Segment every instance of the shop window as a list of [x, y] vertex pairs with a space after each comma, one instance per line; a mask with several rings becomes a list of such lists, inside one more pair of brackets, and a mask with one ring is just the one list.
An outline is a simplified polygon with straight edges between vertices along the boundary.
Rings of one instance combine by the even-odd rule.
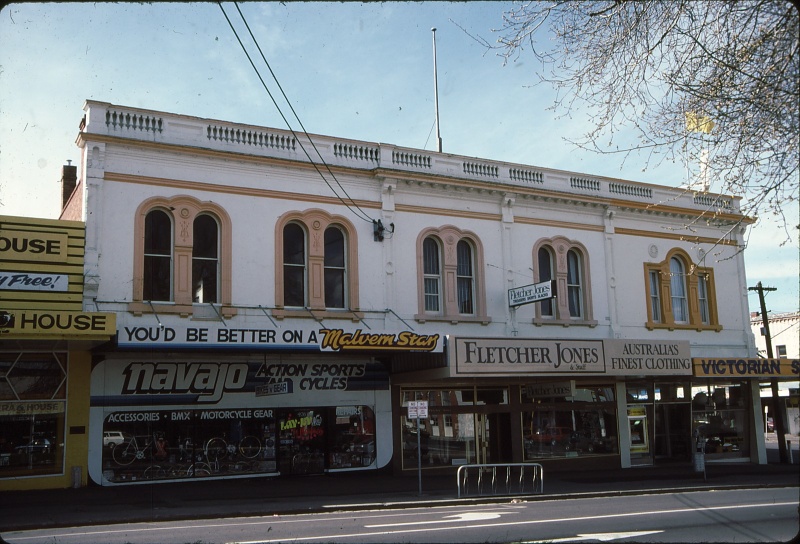
[[231, 307], [231, 224], [227, 213], [214, 202], [202, 202], [190, 196], [179, 196], [171, 198], [154, 197], [143, 202], [137, 210], [134, 224], [135, 246], [133, 280], [133, 300], [128, 310], [136, 314], [153, 312], [189, 315], [194, 313], [193, 303], [222, 305], [222, 316], [229, 317], [236, 313]]
[[272, 312], [277, 317], [354, 317], [358, 315], [358, 269], [357, 236], [352, 224], [342, 216], [335, 216], [321, 210], [310, 210], [306, 212], [290, 212], [277, 220], [275, 240], [276, 270], [275, 296], [277, 309]]
[[618, 453], [618, 435], [614, 386], [610, 384], [572, 388], [569, 382], [523, 386], [521, 390], [524, 460], [534, 460], [546, 458], [561, 458], [611, 454]]
[[483, 255], [482, 246], [474, 234], [451, 226], [427, 229], [419, 234], [417, 241], [418, 301], [419, 312], [414, 318], [421, 322], [430, 320], [457, 323], [462, 321], [488, 323], [491, 319], [486, 315], [484, 277], [480, 273], [483, 268]]
[[[416, 469], [419, 455], [424, 468], [430, 468], [461, 465], [466, 463], [491, 462], [492, 454], [489, 450], [496, 451], [511, 440], [508, 425], [501, 427], [500, 421], [509, 421], [507, 413], [500, 414], [496, 407], [509, 405], [509, 390], [505, 387], [466, 387], [457, 389], [402, 390], [401, 438], [402, 463], [404, 469]], [[423, 400], [428, 402], [429, 417], [418, 420], [407, 416], [408, 401]], [[484, 444], [488, 447], [481, 453], [476, 448], [476, 444]]]
[[368, 467], [374, 463], [376, 458], [375, 423], [374, 411], [368, 406], [337, 406], [335, 410], [335, 421], [332, 433], [332, 446], [329, 465], [331, 469], [346, 469], [364, 467]]
[[581, 243], [559, 236], [552, 238], [539, 240], [534, 246], [533, 252], [534, 268], [534, 282], [555, 281], [556, 297], [536, 304], [534, 322], [539, 325], [556, 324], [564, 326], [581, 324], [592, 326], [597, 325], [592, 316], [591, 291], [588, 280], [591, 276], [589, 272], [588, 253]]
[[692, 384], [692, 428], [694, 435], [699, 437], [705, 451], [707, 460], [718, 460], [746, 458], [750, 456], [750, 443], [748, 430], [750, 425], [749, 412], [746, 408], [750, 401], [748, 393], [749, 389], [747, 382], [710, 382], [705, 385]]
[[645, 263], [645, 282], [648, 319], [646, 325], [648, 329], [674, 329], [721, 330], [718, 320], [716, 307], [713, 269], [695, 265], [684, 250], [675, 249], [670, 252], [665, 260], [659, 263]]
[[2, 406], [0, 410], [0, 478], [32, 476], [63, 473], [64, 449], [64, 434], [67, 364], [67, 354], [53, 352], [39, 353], [1, 352], [0, 357], [0, 399]]
[[206, 410], [195, 409], [172, 410], [167, 417], [160, 411], [107, 412], [103, 427], [103, 477], [110, 482], [125, 483], [146, 480], [173, 480], [219, 476], [267, 474], [315, 474], [330, 470], [365, 468], [372, 466], [376, 460], [375, 417], [373, 407], [361, 405], [311, 408]]

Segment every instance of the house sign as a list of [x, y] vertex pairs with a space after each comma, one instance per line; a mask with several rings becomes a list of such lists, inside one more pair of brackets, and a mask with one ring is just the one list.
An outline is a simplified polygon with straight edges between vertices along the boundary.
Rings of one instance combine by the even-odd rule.
[[547, 281], [514, 288], [508, 290], [509, 307], [513, 307], [540, 301], [555, 297], [555, 289], [553, 280], [547, 280]]

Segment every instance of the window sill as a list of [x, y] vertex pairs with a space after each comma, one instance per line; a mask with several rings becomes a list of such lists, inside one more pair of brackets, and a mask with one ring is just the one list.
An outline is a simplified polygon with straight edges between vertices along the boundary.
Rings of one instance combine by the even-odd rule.
[[599, 323], [595, 320], [570, 320], [556, 319], [534, 318], [531, 322], [537, 326], [556, 326], [569, 327], [574, 326], [595, 328]]
[[493, 321], [489, 316], [468, 316], [462, 315], [446, 316], [423, 314], [415, 314], [414, 319], [420, 323], [425, 323], [426, 321], [437, 322], [447, 322], [452, 324], [465, 323], [479, 323], [483, 325], [487, 325]]
[[[140, 316], [144, 314], [151, 314], [178, 315], [181, 317], [195, 317], [196, 309], [203, 308], [208, 308], [208, 304], [198, 305], [191, 305], [170, 303], [158, 302], [149, 303], [141, 302], [130, 302], [128, 306], [127, 310], [136, 316]], [[230, 318], [234, 316], [238, 313], [237, 309], [232, 306], [214, 306], [224, 318]], [[210, 317], [207, 311], [203, 311], [199, 317]]]
[[361, 312], [346, 310], [323, 310], [301, 309], [272, 309], [271, 314], [275, 319], [294, 318], [302, 318], [313, 319], [320, 321], [327, 319], [332, 319], [349, 320], [354, 322], [358, 322], [362, 320], [365, 315]]
[[720, 324], [704, 325], [685, 324], [665, 323], [657, 323], [649, 321], [644, 324], [648, 330], [694, 330], [698, 332], [709, 331], [720, 332], [723, 328]]

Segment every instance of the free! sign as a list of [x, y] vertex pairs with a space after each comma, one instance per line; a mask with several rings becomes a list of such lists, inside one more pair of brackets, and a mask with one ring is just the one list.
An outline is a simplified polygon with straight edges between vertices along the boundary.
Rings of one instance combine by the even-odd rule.
[[508, 291], [509, 306], [513, 307], [548, 299], [555, 297], [554, 281], [550, 280], [542, 282], [510, 289]]

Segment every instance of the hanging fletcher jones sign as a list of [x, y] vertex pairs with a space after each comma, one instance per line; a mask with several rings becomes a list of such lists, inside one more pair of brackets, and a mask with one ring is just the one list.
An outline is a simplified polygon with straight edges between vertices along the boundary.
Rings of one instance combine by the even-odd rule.
[[510, 307], [514, 307], [553, 298], [555, 297], [555, 289], [553, 280], [549, 280], [539, 283], [513, 288], [508, 290], [508, 302]]

